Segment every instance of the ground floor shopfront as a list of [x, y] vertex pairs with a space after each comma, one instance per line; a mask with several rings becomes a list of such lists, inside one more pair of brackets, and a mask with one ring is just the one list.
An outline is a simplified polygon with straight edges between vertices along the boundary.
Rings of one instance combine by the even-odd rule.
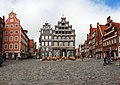
[[[47, 51], [46, 49], [45, 51], [46, 48], [44, 48], [44, 51], [42, 50], [40, 51], [40, 55], [41, 57], [45, 56], [43, 57], [49, 57], [47, 56], [52, 57], [54, 56], [55, 57], [59, 57], [63, 56], [67, 57], [71, 56], [75, 56], [75, 48], [73, 47], [69, 48], [71, 47], [53, 47], [51, 48], [47, 48]], [[42, 49], [43, 49], [43, 48], [42, 47]]]
[[109, 56], [115, 59], [119, 57], [120, 57], [120, 46], [116, 46], [118, 45], [114, 46], [111, 46], [103, 48], [103, 58], [107, 56]]
[[22, 58], [26, 58], [30, 55], [29, 54], [28, 52], [24, 53], [26, 52], [22, 53], [24, 52], [14, 51], [15, 52], [11, 51], [7, 51], [9, 52], [4, 52], [4, 57], [5, 55], [7, 59], [15, 59]]

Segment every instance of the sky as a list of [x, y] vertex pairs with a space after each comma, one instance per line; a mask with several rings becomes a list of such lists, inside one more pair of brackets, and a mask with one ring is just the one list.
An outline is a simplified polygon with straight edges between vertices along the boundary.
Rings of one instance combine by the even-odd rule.
[[111, 19], [116, 22], [120, 22], [120, 0], [0, 0], [0, 17], [1, 17], [4, 15], [7, 20], [8, 16], [8, 14], [13, 10], [17, 14], [17, 18], [20, 19], [21, 24], [23, 28], [24, 29], [28, 30], [28, 34], [29, 38], [34, 39], [37, 43], [38, 46], [39, 44], [39, 35], [40, 37], [39, 31], [42, 26], [46, 21], [52, 26], [53, 30], [55, 27], [61, 19], [63, 13], [69, 23], [73, 26], [73, 29], [75, 29], [76, 37], [76, 46], [77, 48], [79, 44], [83, 44], [87, 37], [87, 35], [89, 32], [90, 25], [91, 23], [94, 28], [97, 27], [97, 22], [104, 25], [107, 21], [107, 17], [111, 15]]

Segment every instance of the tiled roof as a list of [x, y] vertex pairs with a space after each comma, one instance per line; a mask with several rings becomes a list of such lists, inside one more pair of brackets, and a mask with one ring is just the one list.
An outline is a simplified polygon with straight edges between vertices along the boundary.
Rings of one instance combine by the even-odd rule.
[[116, 28], [120, 28], [120, 23], [114, 22], [112, 22], [112, 25]]

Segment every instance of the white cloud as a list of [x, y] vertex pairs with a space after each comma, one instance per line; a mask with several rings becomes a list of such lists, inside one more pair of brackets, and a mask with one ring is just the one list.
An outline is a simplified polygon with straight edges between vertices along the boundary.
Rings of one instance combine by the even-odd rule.
[[99, 3], [95, 3], [91, 0], [7, 0], [9, 1], [4, 0], [0, 0], [0, 11], [1, 9], [0, 16], [1, 16], [5, 15], [7, 19], [8, 15], [12, 9], [12, 7], [15, 13], [16, 11], [18, 18], [19, 18], [24, 29], [27, 29], [29, 34], [28, 34], [30, 38], [34, 38], [37, 43], [39, 43], [39, 30], [45, 22], [46, 20], [52, 25], [53, 29], [55, 24], [56, 25], [59, 20], [60, 22], [60, 17], [61, 17], [63, 13], [65, 15], [67, 19], [76, 31], [76, 46], [77, 46], [81, 43], [83, 43], [86, 38], [86, 35], [89, 31], [89, 25], [92, 24], [95, 28], [98, 21], [99, 22], [102, 24], [104, 24], [106, 23], [106, 19], [109, 15], [112, 17], [113, 21], [120, 22], [120, 17], [119, 19], [120, 12], [120, 8], [114, 9], [111, 8], [105, 5], [104, 2]]

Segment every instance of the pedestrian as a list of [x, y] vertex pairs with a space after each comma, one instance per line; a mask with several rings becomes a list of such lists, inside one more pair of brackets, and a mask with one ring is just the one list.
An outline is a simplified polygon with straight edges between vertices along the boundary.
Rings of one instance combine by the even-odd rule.
[[84, 55], [82, 52], [81, 59], [83, 62]]

